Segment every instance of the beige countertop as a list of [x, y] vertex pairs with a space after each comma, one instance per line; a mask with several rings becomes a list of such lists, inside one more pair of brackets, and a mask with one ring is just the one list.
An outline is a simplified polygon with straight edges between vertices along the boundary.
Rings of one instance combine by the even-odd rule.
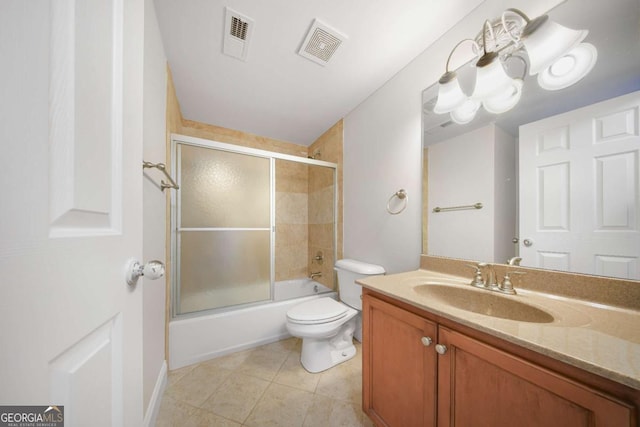
[[[540, 309], [552, 315], [554, 320], [548, 323], [537, 323], [511, 320], [480, 314], [454, 307], [438, 298], [431, 297], [419, 291], [419, 286], [427, 284], [439, 284], [481, 293], [498, 294], [491, 291], [475, 288], [469, 285], [471, 279], [427, 270], [418, 270], [404, 273], [370, 277], [357, 282], [365, 287], [448, 319], [484, 332], [591, 372], [640, 390], [640, 311], [604, 305], [523, 289], [517, 289], [518, 294], [513, 296], [505, 295], [500, 297], [516, 300]], [[476, 294], [468, 294], [472, 299]]]

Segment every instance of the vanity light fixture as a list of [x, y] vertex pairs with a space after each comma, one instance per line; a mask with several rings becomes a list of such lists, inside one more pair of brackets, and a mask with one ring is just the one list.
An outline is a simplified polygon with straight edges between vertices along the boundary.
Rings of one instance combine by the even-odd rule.
[[537, 81], [540, 86], [547, 90], [559, 90], [570, 86], [580, 80], [589, 73], [595, 64], [597, 59], [597, 49], [592, 44], [582, 42], [568, 53], [560, 58], [554, 63], [538, 73]]
[[475, 116], [481, 104], [479, 101], [468, 98], [463, 104], [454, 110], [450, 112], [450, 116], [452, 121], [458, 124], [465, 124], [471, 122]]
[[[482, 33], [482, 42], [483, 54], [476, 64], [476, 78], [472, 98], [481, 102], [484, 108], [491, 113], [499, 114], [507, 111], [514, 107], [519, 101], [522, 93], [522, 79], [514, 79], [509, 76], [506, 71], [503, 62], [496, 51], [487, 52], [487, 46], [486, 33], [489, 32], [494, 40], [496, 40], [492, 25], [489, 21], [485, 21]], [[494, 48], [497, 48], [497, 43], [494, 43]]]
[[468, 41], [473, 43], [477, 52], [479, 48], [478, 44], [473, 39], [464, 39], [457, 44], [451, 51], [448, 57], [445, 68], [445, 72], [439, 80], [439, 90], [436, 104], [435, 105], [433, 111], [439, 114], [448, 113], [463, 105], [469, 99], [464, 93], [461, 88], [457, 78], [457, 74], [453, 71], [449, 71], [449, 65], [453, 54], [461, 44]]
[[[532, 20], [519, 9], [507, 9], [502, 13], [501, 17], [484, 23], [482, 31], [475, 39], [464, 39], [454, 46], [447, 59], [445, 72], [439, 80], [438, 96], [433, 111], [439, 114], [449, 113], [455, 123], [463, 124], [472, 121], [481, 105], [489, 113], [500, 114], [508, 111], [517, 105], [521, 97], [527, 69], [530, 75], [537, 75], [538, 84], [545, 90], [559, 90], [575, 84], [590, 72], [597, 59], [597, 50], [593, 45], [583, 42], [589, 30], [574, 30], [563, 26], [549, 19], [548, 15], [543, 15]], [[461, 44], [470, 40], [474, 45], [474, 52], [479, 58], [475, 65], [476, 69], [475, 85], [471, 96], [467, 96], [460, 86], [455, 71], [450, 71], [449, 67], [452, 55]], [[523, 61], [525, 70], [521, 77], [511, 77], [505, 68], [505, 62], [511, 58], [517, 58]]]

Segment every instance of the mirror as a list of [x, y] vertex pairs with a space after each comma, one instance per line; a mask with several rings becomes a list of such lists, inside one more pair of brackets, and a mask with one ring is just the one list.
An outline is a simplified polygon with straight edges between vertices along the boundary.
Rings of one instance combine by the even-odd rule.
[[[597, 61], [590, 73], [577, 83], [564, 89], [551, 91], [540, 88], [535, 76], [525, 76], [521, 101], [511, 110], [500, 115], [489, 114], [481, 108], [473, 121], [464, 125], [454, 124], [447, 114], [437, 114], [432, 111], [439, 91], [437, 82], [423, 91], [423, 254], [499, 263], [518, 255], [524, 257], [521, 265], [640, 280], [640, 257], [621, 257], [622, 263], [593, 268], [593, 260], [584, 263], [576, 262], [576, 255], [567, 253], [567, 249], [545, 246], [547, 261], [540, 263], [539, 253], [526, 252], [530, 245], [535, 250], [539, 239], [520, 235], [521, 226], [529, 220], [524, 218], [529, 210], [520, 211], [519, 207], [531, 193], [523, 190], [526, 179], [519, 177], [519, 149], [524, 142], [519, 134], [520, 126], [579, 109], [640, 90], [640, 3], [636, 0], [616, 0], [608, 2], [598, 2], [583, 0], [568, 0], [548, 12], [550, 19], [571, 29], [588, 29], [589, 33], [584, 41], [597, 48]], [[629, 163], [632, 178], [627, 187], [626, 214], [629, 222], [625, 240], [640, 251], [640, 196], [638, 124], [638, 109], [634, 108], [627, 121], [635, 137]], [[455, 70], [464, 92], [470, 95], [475, 81], [475, 58]], [[509, 75], [522, 77], [524, 60], [504, 63]], [[586, 203], [580, 215], [594, 217], [599, 215], [594, 204]], [[593, 177], [572, 177], [568, 187], [581, 182], [593, 182]], [[470, 28], [465, 34], [474, 39], [481, 28]], [[468, 209], [434, 212], [435, 208], [468, 207]], [[559, 193], [564, 190], [550, 186], [545, 191]], [[572, 200], [565, 210], [578, 210]], [[563, 240], [578, 239], [567, 232]], [[592, 187], [582, 192], [593, 194], [596, 190]], [[480, 210], [472, 206], [478, 203], [483, 204]], [[537, 183], [542, 182], [538, 170]], [[512, 7], [505, 1], [505, 9]], [[640, 93], [632, 96], [640, 99]]]

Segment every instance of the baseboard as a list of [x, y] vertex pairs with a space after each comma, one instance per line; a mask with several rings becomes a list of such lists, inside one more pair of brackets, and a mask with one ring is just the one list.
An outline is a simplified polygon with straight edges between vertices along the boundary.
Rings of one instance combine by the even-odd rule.
[[158, 416], [163, 394], [167, 384], [167, 374], [168, 372], [166, 359], [162, 365], [147, 409], [145, 413], [143, 424], [146, 427], [154, 427]]
[[268, 344], [282, 340], [291, 337], [290, 333], [287, 332], [279, 334], [245, 343], [212, 351], [195, 354], [180, 359], [177, 357], [171, 357], [171, 368], [172, 370], [220, 357], [230, 354], [249, 349]]

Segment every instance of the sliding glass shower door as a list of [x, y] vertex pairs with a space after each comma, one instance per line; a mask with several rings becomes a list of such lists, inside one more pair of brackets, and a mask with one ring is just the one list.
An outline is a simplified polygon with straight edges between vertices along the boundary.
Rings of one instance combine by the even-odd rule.
[[176, 203], [176, 245], [178, 293], [174, 307], [175, 314], [184, 314], [198, 311], [263, 301], [271, 299], [272, 197], [272, 174], [273, 162], [270, 158], [206, 147], [177, 143], [176, 148], [176, 164], [180, 185]]

